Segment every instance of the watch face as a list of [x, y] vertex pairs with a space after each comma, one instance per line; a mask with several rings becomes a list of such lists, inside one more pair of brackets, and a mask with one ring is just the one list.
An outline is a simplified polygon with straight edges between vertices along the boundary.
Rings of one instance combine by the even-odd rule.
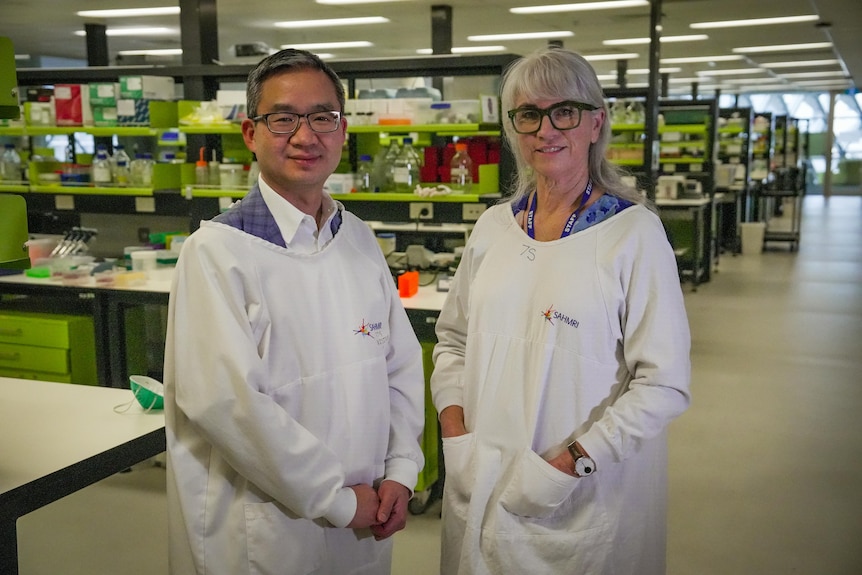
[[593, 460], [589, 457], [584, 456], [579, 458], [575, 463], [575, 469], [576, 473], [580, 476], [586, 476], [592, 474], [595, 470], [595, 464]]

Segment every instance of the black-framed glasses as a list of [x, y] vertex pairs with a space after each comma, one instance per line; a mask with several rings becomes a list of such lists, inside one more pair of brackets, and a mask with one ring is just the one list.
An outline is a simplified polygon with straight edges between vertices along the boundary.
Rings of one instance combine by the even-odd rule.
[[569, 130], [577, 128], [581, 122], [582, 111], [593, 111], [599, 108], [590, 104], [574, 101], [562, 101], [543, 109], [533, 106], [525, 106], [509, 110], [508, 115], [516, 132], [520, 134], [534, 134], [541, 128], [543, 117], [547, 116], [555, 130]]
[[317, 133], [330, 133], [335, 131], [340, 127], [341, 113], [336, 111], [318, 111], [305, 114], [300, 114], [289, 112], [274, 112], [260, 115], [250, 118], [256, 122], [263, 120], [270, 132], [274, 134], [292, 134], [297, 130], [303, 117], [311, 130]]

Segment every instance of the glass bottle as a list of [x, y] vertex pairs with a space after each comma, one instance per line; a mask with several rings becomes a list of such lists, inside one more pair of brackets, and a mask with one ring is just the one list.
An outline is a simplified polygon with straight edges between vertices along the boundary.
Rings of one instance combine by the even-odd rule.
[[455, 144], [456, 152], [451, 161], [450, 166], [450, 184], [453, 191], [468, 193], [471, 191], [473, 180], [472, 176], [473, 170], [473, 163], [471, 158], [467, 152], [468, 147], [466, 143], [459, 142]]
[[92, 165], [92, 182], [97, 186], [110, 186], [112, 182], [111, 164], [105, 147], [99, 146], [97, 153]]
[[113, 162], [113, 181], [119, 185], [128, 185], [130, 182], [130, 169], [131, 159], [121, 143], [116, 145], [112, 158]]
[[0, 180], [15, 182], [20, 182], [22, 179], [22, 165], [20, 156], [15, 148], [14, 144], [5, 144], [5, 147], [0, 164]]
[[420, 164], [419, 157], [412, 145], [412, 138], [404, 137], [402, 148], [394, 163], [392, 172], [395, 191], [402, 193], [412, 193], [417, 185], [420, 183]]
[[361, 155], [357, 167], [354, 189], [358, 192], [366, 193], [375, 191], [372, 184], [372, 159], [370, 155]]

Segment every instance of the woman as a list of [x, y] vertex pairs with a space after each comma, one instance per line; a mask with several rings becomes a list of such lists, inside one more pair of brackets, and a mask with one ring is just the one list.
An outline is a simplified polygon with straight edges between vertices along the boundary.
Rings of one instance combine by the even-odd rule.
[[515, 62], [503, 77], [501, 100], [509, 118], [504, 132], [516, 156], [518, 177], [512, 199], [488, 210], [475, 225], [436, 328], [435, 369], [431, 383], [434, 402], [440, 416], [447, 473], [444, 497], [441, 572], [447, 575], [515, 573], [645, 575], [665, 573], [666, 505], [666, 425], [689, 406], [690, 336], [674, 255], [659, 219], [636, 190], [622, 184], [618, 171], [604, 158], [611, 133], [601, 87], [590, 64], [570, 50], [547, 48]]

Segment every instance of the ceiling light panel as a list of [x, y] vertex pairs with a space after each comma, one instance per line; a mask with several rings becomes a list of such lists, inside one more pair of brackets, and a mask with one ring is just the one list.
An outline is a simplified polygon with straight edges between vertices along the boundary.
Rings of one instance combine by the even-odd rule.
[[368, 41], [347, 41], [343, 42], [325, 42], [315, 43], [293, 44], [284, 44], [279, 47], [283, 49], [289, 48], [309, 50], [332, 49], [363, 48], [372, 47], [374, 44]]
[[733, 28], [751, 26], [788, 24], [808, 22], [820, 20], [818, 15], [801, 15], [800, 16], [778, 17], [735, 20], [706, 22], [691, 23], [690, 28], [697, 29]]
[[660, 64], [678, 64], [693, 63], [716, 62], [738, 61], [744, 59], [744, 56], [740, 55], [723, 55], [719, 56], [691, 57], [667, 58], [660, 58]]
[[275, 27], [284, 28], [299, 28], [328, 27], [375, 24], [381, 24], [391, 22], [388, 18], [376, 16], [371, 17], [361, 17], [347, 18], [325, 19], [308, 20], [286, 21], [273, 23]]
[[[169, 28], [161, 27], [140, 27], [136, 28], [108, 28], [105, 32], [106, 36], [137, 36], [158, 35], [177, 34], [177, 31]], [[79, 36], [86, 36], [86, 31], [76, 31], [75, 34]]]
[[176, 6], [168, 6], [166, 7], [138, 8], [128, 9], [116, 9], [98, 10], [79, 11], [75, 14], [82, 17], [103, 18], [121, 18], [147, 16], [176, 15], [180, 14], [180, 7]]
[[766, 68], [785, 68], [808, 67], [831, 66], [838, 66], [842, 63], [836, 59], [825, 59], [821, 60], [796, 61], [780, 62], [759, 63], [760, 66]]
[[511, 33], [507, 34], [477, 35], [467, 37], [468, 41], [482, 42], [486, 41], [490, 42], [510, 40], [519, 40], [542, 39], [573, 37], [575, 34], [570, 31], [547, 31], [545, 32]]
[[607, 0], [609, 1], [589, 2], [583, 2], [571, 4], [565, 4], [519, 7], [511, 8], [510, 12], [516, 14], [538, 14], [581, 11], [587, 11], [611, 9], [617, 9], [649, 6], [648, 0]]
[[814, 43], [788, 44], [780, 45], [762, 46], [740, 47], [731, 49], [734, 53], [743, 54], [774, 52], [780, 52], [806, 50], [827, 49], [832, 47], [832, 42], [818, 42]]
[[619, 54], [603, 54], [583, 55], [584, 59], [588, 61], [598, 61], [621, 60], [629, 60], [636, 59], [640, 57], [640, 55], [636, 53], [623, 53]]
[[[660, 43], [666, 43], [696, 41], [707, 40], [709, 35], [701, 34], [695, 35], [665, 36], [660, 36]], [[602, 41], [603, 45], [613, 46], [616, 45], [634, 45], [649, 44], [652, 39], [646, 38], [613, 39]]]

